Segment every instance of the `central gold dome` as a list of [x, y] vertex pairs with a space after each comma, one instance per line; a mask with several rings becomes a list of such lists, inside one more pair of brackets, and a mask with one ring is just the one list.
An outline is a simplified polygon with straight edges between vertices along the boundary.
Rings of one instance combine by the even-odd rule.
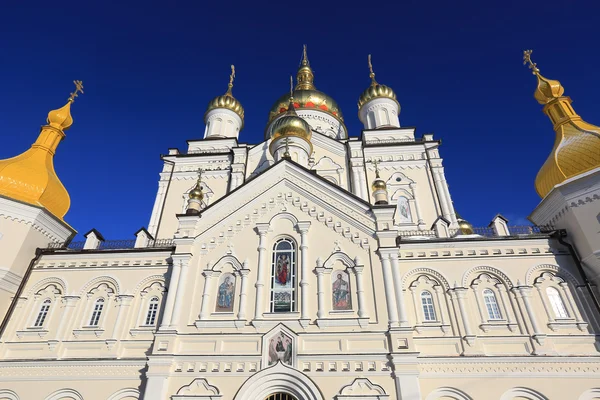
[[[313, 89], [297, 89], [293, 91], [294, 105], [295, 109], [306, 109], [323, 111], [332, 115], [341, 122], [343, 122], [343, 116], [338, 104], [332, 97], [318, 90], [313, 85]], [[287, 111], [289, 98], [290, 97], [289, 92], [280, 97], [275, 103], [271, 109], [269, 115], [269, 123], [280, 114]]]

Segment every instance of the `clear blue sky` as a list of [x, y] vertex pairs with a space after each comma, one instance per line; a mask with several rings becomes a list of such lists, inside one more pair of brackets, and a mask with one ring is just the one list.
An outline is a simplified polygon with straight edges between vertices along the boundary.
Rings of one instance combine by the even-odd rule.
[[237, 76], [234, 93], [246, 109], [245, 127], [239, 140], [252, 143], [260, 142], [271, 105], [288, 88], [288, 76], [296, 71], [303, 43], [307, 44], [317, 87], [335, 98], [341, 106], [352, 137], [361, 134], [355, 102], [369, 83], [366, 55], [372, 53], [378, 81], [394, 88], [402, 107], [400, 118], [402, 126], [417, 126], [417, 136], [431, 132], [444, 141], [441, 150], [454, 203], [461, 214], [475, 225], [487, 225], [496, 212], [505, 215], [514, 224], [522, 224], [539, 201], [533, 186], [535, 175], [548, 155], [554, 140], [552, 126], [533, 97], [535, 79], [521, 62], [523, 49], [534, 49], [533, 58], [545, 76], [561, 80], [577, 112], [590, 122], [600, 124], [599, 33], [597, 23], [600, 5], [597, 1], [553, 1], [539, 2], [382, 1], [365, 2], [239, 2], [221, 1], [113, 3], [107, 2], [13, 2], [3, 4], [0, 43], [0, 117], [2, 121], [1, 158], [11, 157], [26, 149], [35, 140], [49, 110], [63, 105], [76, 79], [84, 80], [85, 94], [78, 98], [72, 109], [75, 122], [58, 149], [54, 164], [73, 201], [66, 220], [81, 233], [95, 227], [108, 239], [132, 238], [133, 231], [148, 224], [162, 162], [159, 157], [170, 147], [186, 148], [186, 140], [203, 137], [203, 114], [210, 99], [226, 90], [230, 64], [236, 64]]

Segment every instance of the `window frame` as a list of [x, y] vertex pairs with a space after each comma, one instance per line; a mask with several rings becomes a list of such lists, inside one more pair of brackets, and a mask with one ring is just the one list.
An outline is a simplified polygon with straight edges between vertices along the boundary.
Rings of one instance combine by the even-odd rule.
[[[435, 308], [435, 304], [434, 299], [432, 293], [428, 290], [422, 290], [419, 296], [421, 303], [421, 309], [423, 316], [423, 322], [426, 323], [437, 322], [437, 314]], [[430, 302], [426, 305], [424, 301], [427, 299]], [[428, 314], [433, 317], [428, 319]], [[423, 297], [426, 293], [429, 297]], [[426, 308], [428, 309], [426, 312]]]
[[[546, 296], [550, 305], [552, 309], [556, 320], [568, 320], [572, 319], [564, 301], [558, 289], [553, 286], [547, 286], [545, 290]], [[550, 295], [549, 291], [553, 291], [553, 295]]]
[[[491, 288], [483, 288], [482, 295], [483, 299], [485, 308], [487, 313], [488, 321], [503, 321], [504, 319], [496, 294]], [[493, 299], [493, 303], [489, 302], [488, 303], [488, 299]], [[493, 310], [493, 307], [495, 307], [495, 310]]]
[[[104, 307], [107, 301], [102, 297], [98, 297], [94, 302], [92, 306], [92, 313], [90, 317], [89, 322], [87, 326], [90, 327], [96, 328], [100, 327], [101, 321], [103, 315]], [[98, 308], [99, 304], [101, 306], [99, 310]]]
[[155, 295], [150, 298], [146, 311], [146, 316], [144, 320], [145, 322], [143, 326], [155, 326], [158, 319], [158, 315], [160, 304], [160, 298]]
[[[276, 240], [272, 248], [271, 270], [270, 279], [269, 308], [269, 312], [276, 314], [294, 313], [298, 311], [298, 288], [297, 275], [298, 247], [296, 241], [287, 235]], [[275, 276], [277, 255], [280, 253], [285, 253], [289, 251], [291, 255], [290, 270], [290, 288], [285, 290], [275, 290]], [[285, 311], [275, 309], [275, 292], [290, 292], [290, 309]], [[292, 249], [285, 249], [277, 250], [278, 246], [284, 242], [289, 243]]]
[[43, 328], [46, 321], [52, 305], [52, 300], [48, 298], [42, 302], [42, 303], [38, 310], [38, 312], [35, 319], [33, 324], [33, 328]]

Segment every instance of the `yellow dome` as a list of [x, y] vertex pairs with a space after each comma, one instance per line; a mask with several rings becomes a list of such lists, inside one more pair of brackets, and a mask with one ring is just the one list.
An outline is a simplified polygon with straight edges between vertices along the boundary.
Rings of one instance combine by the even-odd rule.
[[[303, 58], [297, 74], [297, 84], [293, 92], [294, 104], [295, 109], [308, 109], [321, 111], [330, 114], [343, 123], [343, 116], [338, 104], [333, 98], [315, 88], [314, 81], [314, 75], [309, 63], [306, 51], [306, 46], [304, 46]], [[290, 94], [288, 93], [283, 95], [275, 102], [270, 111], [269, 116], [269, 123], [282, 113], [287, 111]]]
[[303, 119], [298, 116], [295, 111], [293, 105], [290, 101], [289, 109], [286, 114], [280, 117], [275, 121], [273, 123], [270, 130], [272, 140], [288, 136], [288, 137], [293, 136], [301, 138], [309, 142], [312, 136], [312, 131], [310, 125]]
[[537, 86], [534, 96], [539, 103], [544, 105], [543, 111], [550, 119], [553, 124], [556, 133], [554, 146], [548, 158], [539, 171], [535, 180], [535, 187], [538, 194], [543, 198], [557, 185], [570, 178], [591, 170], [600, 166], [600, 127], [585, 122], [574, 110], [571, 105], [571, 99], [564, 95], [564, 89], [559, 81], [547, 79], [541, 75], [537, 65], [530, 60], [531, 50], [524, 52], [524, 63], [529, 63], [529, 67], [537, 78]]
[[372, 184], [372, 189], [373, 191], [382, 190], [387, 190], [386, 182], [379, 178], [378, 178], [374, 180]]
[[459, 233], [458, 234], [466, 235], [470, 235], [474, 234], [474, 230], [472, 225], [467, 221], [459, 217], [458, 219], [457, 217], [458, 229]]
[[242, 128], [243, 130], [244, 118], [244, 110], [241, 104], [237, 99], [233, 97], [232, 93], [233, 81], [235, 77], [235, 69], [233, 65], [231, 66], [232, 72], [230, 76], [230, 80], [228, 85], [228, 89], [224, 95], [217, 96], [209, 102], [205, 115], [209, 112], [214, 109], [226, 109], [230, 110], [234, 112], [241, 118], [242, 122]]
[[62, 220], [70, 207], [70, 198], [67, 191], [59, 179], [54, 169], [53, 158], [58, 144], [65, 136], [64, 131], [72, 125], [73, 120], [70, 113], [71, 98], [66, 105], [59, 109], [51, 111], [48, 115], [48, 125], [42, 127], [36, 142], [26, 151], [18, 156], [0, 161], [0, 195], [29, 204], [42, 207], [57, 217]]
[[203, 193], [199, 183], [199, 181], [194, 188], [189, 192], [189, 198], [193, 199], [202, 200], [203, 198]]
[[370, 101], [376, 98], [388, 98], [393, 100], [400, 106], [396, 98], [395, 92], [388, 86], [377, 83], [375, 79], [375, 74], [372, 67], [371, 60], [371, 55], [369, 55], [368, 58], [370, 72], [371, 84], [368, 88], [364, 90], [359, 99], [358, 104], [359, 110], [365, 104]]

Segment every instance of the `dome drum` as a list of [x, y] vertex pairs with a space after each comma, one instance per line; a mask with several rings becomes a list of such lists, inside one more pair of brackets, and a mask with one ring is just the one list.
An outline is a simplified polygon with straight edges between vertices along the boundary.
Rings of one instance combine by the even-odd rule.
[[363, 105], [359, 110], [359, 118], [366, 129], [374, 129], [392, 127], [400, 127], [399, 117], [400, 109], [400, 105], [396, 100], [388, 98], [373, 98]]
[[238, 138], [240, 132], [243, 127], [243, 120], [238, 114], [231, 110], [222, 108], [209, 110], [205, 115], [205, 121], [206, 125], [204, 138]]
[[[276, 162], [282, 159], [287, 151], [289, 153], [291, 160], [307, 167], [309, 158], [313, 151], [313, 148], [311, 143], [303, 138], [296, 136], [278, 136], [272, 140], [269, 146], [270, 153], [272, 154], [275, 161]], [[287, 138], [287, 144], [285, 143]]]

